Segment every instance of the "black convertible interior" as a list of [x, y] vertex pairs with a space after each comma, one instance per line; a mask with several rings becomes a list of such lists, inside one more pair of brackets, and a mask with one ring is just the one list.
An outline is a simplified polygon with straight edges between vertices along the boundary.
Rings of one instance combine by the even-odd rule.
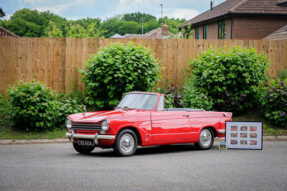
[[200, 109], [186, 108], [166, 108], [165, 111], [186, 111], [191, 112], [202, 111], [206, 111], [204, 109]]

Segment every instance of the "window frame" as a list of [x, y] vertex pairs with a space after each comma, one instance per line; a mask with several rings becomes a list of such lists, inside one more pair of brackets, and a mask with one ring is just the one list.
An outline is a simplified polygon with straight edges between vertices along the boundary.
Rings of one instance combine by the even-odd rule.
[[222, 20], [218, 22], [218, 39], [226, 39], [226, 20]]
[[207, 25], [203, 25], [203, 39], [207, 39]]
[[195, 39], [200, 39], [200, 27], [196, 27], [195, 30]]

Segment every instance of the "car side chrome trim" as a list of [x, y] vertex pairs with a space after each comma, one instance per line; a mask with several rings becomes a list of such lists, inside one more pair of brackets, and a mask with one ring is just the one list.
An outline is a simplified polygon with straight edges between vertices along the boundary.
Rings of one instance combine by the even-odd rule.
[[226, 130], [222, 129], [217, 132], [221, 133], [225, 133], [225, 131]]
[[[96, 139], [94, 138], [99, 139], [111, 140], [115, 139], [115, 136], [111, 135], [89, 135], [77, 134], [73, 134], [73, 138], [77, 138], [90, 139]], [[66, 133], [67, 138], [68, 137], [72, 137], [72, 133]]]

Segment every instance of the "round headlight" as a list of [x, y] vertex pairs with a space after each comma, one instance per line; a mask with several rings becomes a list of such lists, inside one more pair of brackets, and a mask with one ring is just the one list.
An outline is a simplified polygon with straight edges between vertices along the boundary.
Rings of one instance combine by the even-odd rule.
[[66, 121], [66, 127], [69, 129], [71, 129], [72, 125], [72, 123], [71, 119], [67, 118]]
[[104, 120], [103, 122], [102, 120], [101, 126], [103, 131], [107, 131], [109, 128], [109, 124], [108, 120]]

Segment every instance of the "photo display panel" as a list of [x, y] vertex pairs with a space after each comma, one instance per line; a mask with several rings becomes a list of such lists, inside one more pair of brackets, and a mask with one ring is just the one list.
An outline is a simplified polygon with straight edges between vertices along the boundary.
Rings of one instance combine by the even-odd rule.
[[226, 141], [228, 149], [255, 149], [262, 150], [262, 122], [243, 122], [227, 121], [226, 124]]

